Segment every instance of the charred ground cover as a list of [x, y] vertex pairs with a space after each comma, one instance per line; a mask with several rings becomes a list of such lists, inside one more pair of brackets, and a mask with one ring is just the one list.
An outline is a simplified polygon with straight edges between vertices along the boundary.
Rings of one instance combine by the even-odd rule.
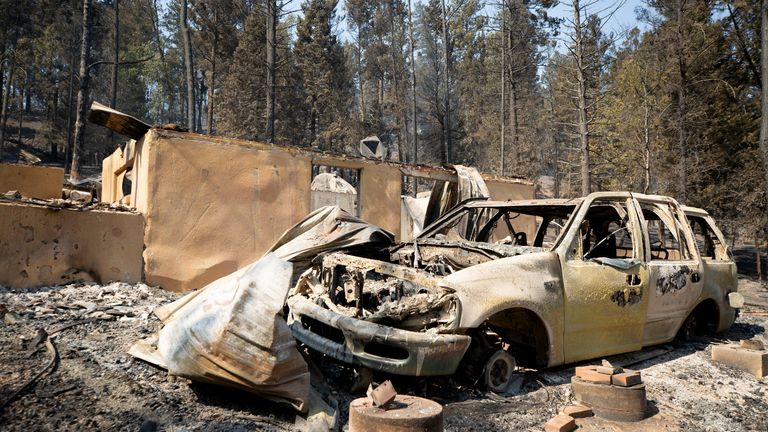
[[[141, 284], [114, 283], [102, 286], [77, 284], [20, 291], [0, 288], [3, 321], [0, 325], [0, 403], [6, 402], [16, 390], [46, 366], [50, 357], [44, 346], [32, 347], [39, 328], [55, 334], [52, 338], [59, 356], [55, 367], [3, 408], [0, 418], [4, 430], [112, 429], [116, 430], [294, 430], [302, 426], [293, 409], [247, 393], [178, 378], [125, 353], [135, 341], [153, 333], [161, 323], [151, 312], [156, 306], [174, 300], [180, 295]], [[768, 306], [766, 287], [750, 279], [742, 278], [739, 285], [749, 304], [730, 330], [715, 337], [663, 346], [664, 354], [631, 366], [642, 371], [647, 386], [652, 415], [638, 424], [614, 423], [594, 418], [579, 421], [583, 430], [711, 430], [715, 431], [764, 430], [768, 427], [764, 414], [768, 408], [768, 392], [764, 381], [738, 370], [710, 361], [711, 343], [757, 338], [767, 342]], [[523, 371], [519, 391], [504, 396], [477, 390], [471, 381], [458, 374], [453, 377], [414, 378], [372, 374], [375, 382], [392, 379], [398, 391], [430, 398], [444, 404], [446, 430], [540, 430], [544, 422], [571, 399], [569, 380], [573, 373], [573, 364], [545, 372]], [[364, 394], [365, 375], [308, 351], [314, 379], [326, 394], [339, 403], [339, 427], [345, 427], [349, 401]]]

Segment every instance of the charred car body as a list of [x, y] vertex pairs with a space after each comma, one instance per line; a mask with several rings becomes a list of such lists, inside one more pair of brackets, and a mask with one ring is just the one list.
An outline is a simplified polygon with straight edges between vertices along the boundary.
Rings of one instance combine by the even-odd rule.
[[453, 374], [462, 361], [492, 389], [503, 389], [516, 366], [542, 368], [625, 352], [706, 331], [721, 331], [732, 325], [741, 300], [737, 290], [736, 268], [719, 229], [703, 210], [679, 206], [672, 198], [623, 192], [597, 192], [583, 198], [500, 202], [481, 199], [466, 200], [435, 221], [412, 241], [353, 255], [339, 252], [318, 256], [288, 297], [289, 324], [295, 337], [309, 347], [344, 362], [397, 374], [422, 376]]

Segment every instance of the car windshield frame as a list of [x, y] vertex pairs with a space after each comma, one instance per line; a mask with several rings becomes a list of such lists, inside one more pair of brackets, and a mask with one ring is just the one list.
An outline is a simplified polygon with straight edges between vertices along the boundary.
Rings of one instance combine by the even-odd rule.
[[[542, 199], [507, 201], [490, 201], [485, 198], [470, 198], [459, 203], [427, 227], [411, 241], [415, 241], [432, 238], [447, 226], [454, 225], [471, 210], [481, 209], [491, 209], [497, 211], [494, 216], [503, 211], [514, 211], [519, 214], [536, 217], [555, 216], [569, 221], [563, 226], [566, 227], [581, 203], [583, 199]], [[548, 250], [551, 250], [558, 245], [566, 230], [564, 228]], [[549, 207], [554, 211], [543, 211]], [[484, 228], [488, 221], [478, 228]], [[536, 231], [542, 228], [537, 224]]]

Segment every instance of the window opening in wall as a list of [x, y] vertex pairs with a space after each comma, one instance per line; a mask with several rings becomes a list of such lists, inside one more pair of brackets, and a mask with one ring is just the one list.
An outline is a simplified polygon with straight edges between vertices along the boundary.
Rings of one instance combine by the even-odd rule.
[[327, 165], [320, 165], [312, 164], [312, 180], [310, 188], [310, 206], [311, 210], [315, 210], [321, 207], [336, 205], [351, 214], [360, 217], [360, 169], [350, 168], [345, 168]]

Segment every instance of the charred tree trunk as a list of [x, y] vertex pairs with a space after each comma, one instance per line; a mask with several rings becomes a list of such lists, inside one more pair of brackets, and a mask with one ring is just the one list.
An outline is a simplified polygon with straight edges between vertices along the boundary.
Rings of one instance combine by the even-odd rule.
[[10, 60], [8, 71], [8, 75], [5, 83], [5, 87], [2, 100], [2, 106], [0, 110], [0, 155], [2, 155], [2, 150], [5, 145], [8, 110], [8, 106], [10, 102], [11, 85], [15, 68], [15, 57], [12, 53]]
[[188, 25], [188, 9], [187, 0], [181, 0], [181, 8], [180, 25], [182, 36], [186, 76], [187, 94], [187, 127], [192, 132], [196, 131], [196, 116], [195, 110], [196, 106], [195, 99], [195, 88], [194, 65], [192, 54], [190, 31]]
[[77, 111], [73, 142], [72, 161], [70, 169], [70, 181], [78, 181], [80, 174], [80, 158], [84, 145], [85, 123], [89, 84], [89, 70], [88, 65], [90, 54], [90, 40], [92, 25], [91, 0], [83, 0], [83, 13], [82, 36], [80, 63], [80, 80], [77, 98]]
[[[53, 101], [52, 114], [51, 120], [54, 130], [58, 131], [58, 112], [60, 92], [60, 83], [57, 79], [54, 89]], [[58, 158], [58, 144], [56, 139], [52, 139], [50, 143], [50, 149], [51, 157], [54, 161]]]
[[359, 113], [361, 122], [365, 123], [366, 119], [366, 103], [364, 87], [364, 79], [362, 69], [362, 48], [361, 41], [358, 35], [358, 57], [357, 57], [359, 93], [360, 101], [360, 111]]
[[507, 31], [506, 26], [506, 1], [503, 0], [501, 10], [502, 18], [501, 35], [500, 39], [501, 45], [501, 77], [500, 112], [500, 171], [500, 175], [505, 176], [505, 138], [506, 133], [505, 129], [506, 119], [505, 113], [506, 99], [505, 100], [506, 94], [506, 39], [505, 32]]
[[195, 93], [196, 97], [195, 101], [196, 103], [195, 111], [196, 117], [196, 125], [194, 130], [199, 132], [203, 130], [203, 97], [202, 95], [206, 94], [207, 90], [205, 83], [205, 77], [203, 71], [197, 81], [196, 79], [196, 84], [199, 84], [199, 89], [196, 89]]
[[[414, 50], [415, 52], [413, 29], [412, 9], [411, 0], [408, 0], [409, 39], [410, 58], [411, 94], [412, 140], [412, 164], [418, 164], [418, 140], [417, 117], [416, 90], [415, 61]], [[416, 193], [416, 181], [414, 178], [414, 197]]]
[[267, 51], [266, 55], [267, 59], [267, 98], [266, 109], [267, 113], [266, 140], [269, 144], [275, 142], [275, 116], [276, 94], [276, 35], [277, 13], [277, 7], [276, 0], [267, 0], [267, 36], [266, 34]]
[[764, 187], [765, 193], [765, 200], [768, 201], [768, 0], [762, 0], [761, 5], [761, 80], [762, 84], [761, 101], [761, 123], [759, 139], [763, 165], [763, 170], [765, 178], [765, 183]]
[[68, 89], [67, 112], [67, 126], [66, 130], [67, 140], [65, 151], [64, 166], [65, 172], [69, 169], [71, 161], [73, 142], [72, 125], [73, 101], [75, 70], [76, 51], [73, 47], [71, 51], [70, 64], [70, 72]]
[[207, 115], [207, 134], [211, 136], [213, 132], [214, 112], [215, 96], [214, 92], [215, 88], [216, 70], [217, 63], [216, 60], [216, 53], [218, 42], [218, 35], [214, 35], [211, 52], [211, 69], [209, 75], [209, 83], [207, 95], [208, 100]]
[[450, 64], [447, 11], [446, 7], [445, 0], [442, 0], [442, 27], [443, 49], [443, 60], [445, 71], [443, 102], [444, 108], [444, 121], [443, 121], [445, 148], [445, 158], [443, 162], [446, 164], [452, 163], [452, 146], [451, 131], [450, 108]]
[[643, 133], [644, 155], [644, 170], [645, 184], [643, 193], [648, 194], [651, 188], [651, 151], [650, 128], [650, 110], [648, 104], [648, 91], [647, 86], [643, 82]]
[[22, 143], [22, 133], [23, 121], [24, 113], [26, 109], [25, 104], [25, 93], [29, 94], [27, 88], [26, 90], [26, 85], [19, 87], [19, 113], [17, 135], [17, 141], [20, 146]]
[[119, 0], [113, 0], [114, 14], [114, 52], [110, 92], [110, 108], [116, 108], [117, 99], [118, 83], [119, 58], [120, 44], [119, 12]]
[[590, 136], [588, 120], [587, 103], [587, 85], [585, 73], [585, 59], [583, 42], [583, 31], [581, 23], [581, 13], [579, 0], [573, 0], [574, 16], [574, 37], [575, 41], [574, 54], [576, 66], [577, 79], [578, 133], [580, 145], [581, 165], [581, 193], [585, 196], [591, 192], [591, 172], [589, 140]]
[[516, 82], [512, 73], [510, 73], [509, 92], [509, 130], [511, 153], [511, 161], [510, 165], [513, 170], [517, 169], [519, 157], [518, 122], [518, 106]]
[[685, 122], [686, 110], [686, 93], [687, 75], [684, 54], [683, 19], [683, 0], [677, 0], [676, 7], [677, 16], [676, 31], [676, 35], [678, 71], [678, 86], [677, 91], [678, 101], [677, 108], [678, 136], [679, 167], [678, 180], [678, 200], [685, 204], [687, 196], [687, 134]]
[[[110, 90], [110, 108], [116, 108], [117, 101], [118, 81], [119, 66], [120, 62], [119, 58], [120, 48], [120, 36], [119, 13], [119, 0], [114, 0], [113, 6], [114, 10], [114, 26], [113, 30], [114, 34], [113, 59]], [[109, 135], [110, 142], [114, 145], [115, 137], [114, 132], [110, 130]]]

